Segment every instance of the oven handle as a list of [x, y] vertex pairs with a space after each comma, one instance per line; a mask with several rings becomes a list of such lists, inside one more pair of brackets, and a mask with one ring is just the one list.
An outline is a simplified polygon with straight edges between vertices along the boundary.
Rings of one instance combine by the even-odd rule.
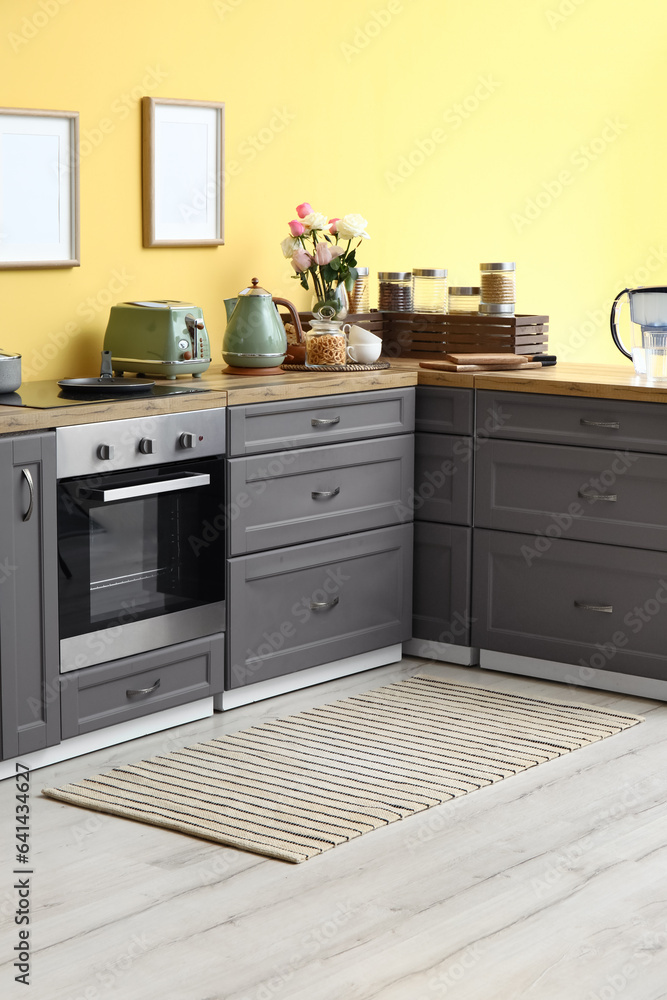
[[108, 489], [91, 490], [89, 495], [91, 499], [109, 502], [150, 496], [168, 492], [195, 488], [210, 485], [210, 474], [187, 474], [181, 477], [162, 481]]

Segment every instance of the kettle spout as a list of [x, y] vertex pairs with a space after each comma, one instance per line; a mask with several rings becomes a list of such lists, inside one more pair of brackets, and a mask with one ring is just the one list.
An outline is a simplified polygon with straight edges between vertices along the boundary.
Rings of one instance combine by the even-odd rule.
[[238, 298], [231, 298], [223, 300], [225, 305], [227, 321], [229, 321], [236, 305], [238, 301]]

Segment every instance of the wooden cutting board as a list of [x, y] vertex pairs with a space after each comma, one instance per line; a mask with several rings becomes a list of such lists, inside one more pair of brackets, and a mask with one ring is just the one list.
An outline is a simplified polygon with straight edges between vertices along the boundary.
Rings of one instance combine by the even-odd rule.
[[421, 368], [453, 372], [496, 371], [517, 371], [521, 370], [541, 368], [542, 364], [539, 362], [522, 362], [521, 364], [503, 365], [497, 363], [485, 364], [458, 364], [448, 361], [438, 361], [430, 362], [425, 361], [418, 363]]

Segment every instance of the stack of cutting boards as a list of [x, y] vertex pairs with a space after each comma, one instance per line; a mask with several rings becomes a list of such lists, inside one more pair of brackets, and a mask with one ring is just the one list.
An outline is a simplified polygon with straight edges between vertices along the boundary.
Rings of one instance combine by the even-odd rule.
[[420, 361], [420, 367], [431, 369], [454, 372], [495, 371], [510, 370], [522, 370], [542, 367], [542, 361], [533, 361], [525, 356], [505, 353], [448, 353], [443, 355], [443, 361]]

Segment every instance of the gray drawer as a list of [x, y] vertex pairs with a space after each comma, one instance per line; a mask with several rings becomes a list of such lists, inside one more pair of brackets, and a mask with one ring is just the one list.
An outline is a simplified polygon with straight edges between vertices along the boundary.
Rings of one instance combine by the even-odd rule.
[[469, 435], [473, 434], [473, 390], [459, 387], [419, 386], [416, 390], [415, 430], [424, 432]]
[[230, 554], [236, 555], [381, 527], [412, 520], [409, 494], [413, 480], [414, 441], [412, 434], [371, 440], [290, 451], [280, 455], [262, 455], [228, 460], [228, 495]]
[[413, 505], [415, 519], [445, 523], [471, 524], [472, 511], [472, 475], [473, 465], [472, 438], [447, 435], [418, 433], [415, 437], [415, 468]]
[[536, 560], [527, 557], [535, 537], [475, 528], [473, 546], [473, 607], [472, 644], [487, 649], [577, 665], [563, 679], [586, 681], [586, 670], [602, 669], [667, 680], [667, 554], [556, 538]]
[[229, 560], [229, 612], [227, 688], [235, 688], [407, 640], [411, 631], [412, 528], [409, 524]]
[[477, 430], [487, 421], [491, 437], [630, 450], [667, 454], [667, 408], [666, 404], [617, 400], [611, 400], [501, 391], [481, 390], [477, 392]]
[[301, 447], [408, 433], [414, 431], [414, 387], [353, 393], [228, 407], [228, 455], [259, 454], [265, 452], [290, 450]]
[[477, 456], [475, 524], [487, 528], [536, 533], [550, 537], [563, 537], [667, 551], [667, 456], [496, 440], [479, 449]]
[[413, 623], [413, 638], [466, 646], [470, 645], [470, 587], [471, 529], [416, 521], [414, 528]]
[[99, 665], [66, 674], [61, 677], [61, 704], [62, 738], [68, 738], [211, 696], [222, 691], [224, 678], [224, 638], [222, 634], [180, 644], [131, 657], [112, 663]]

